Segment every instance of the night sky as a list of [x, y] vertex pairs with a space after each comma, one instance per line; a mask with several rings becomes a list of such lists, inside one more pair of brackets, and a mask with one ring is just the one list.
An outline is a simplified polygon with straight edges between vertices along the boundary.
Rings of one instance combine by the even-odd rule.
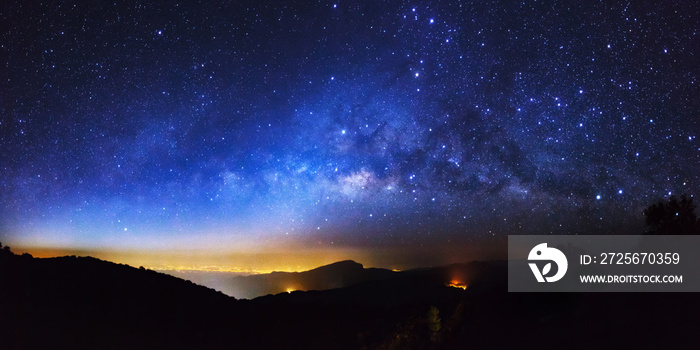
[[519, 234], [570, 234], [643, 233], [642, 208], [672, 194], [699, 194], [700, 185], [700, 5], [692, 1], [636, 1], [605, 4], [599, 1], [317, 1], [144, 2], [134, 1], [29, 2], [10, 0], [0, 6], [0, 241], [29, 250], [42, 248], [157, 252], [193, 249], [243, 252], [315, 247], [319, 249], [411, 249], [415, 247], [452, 247]]

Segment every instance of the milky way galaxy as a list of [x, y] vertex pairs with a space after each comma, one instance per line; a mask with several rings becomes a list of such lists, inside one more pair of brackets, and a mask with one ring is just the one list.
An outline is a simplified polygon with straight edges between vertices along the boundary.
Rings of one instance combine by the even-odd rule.
[[699, 194], [700, 146], [699, 134], [700, 6], [692, 1], [638, 1], [607, 4], [595, 1], [364, 1], [269, 1], [198, 2], [81, 1], [71, 2], [4, 1], [0, 8], [0, 150], [0, 241], [25, 247], [93, 249], [149, 249], [286, 247], [291, 242], [322, 247], [373, 247], [446, 246], [511, 234], [642, 233], [642, 208], [670, 194]]

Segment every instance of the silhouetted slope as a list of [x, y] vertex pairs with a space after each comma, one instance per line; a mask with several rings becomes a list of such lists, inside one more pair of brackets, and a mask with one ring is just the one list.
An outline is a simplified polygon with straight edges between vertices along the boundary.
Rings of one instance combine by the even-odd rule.
[[[700, 303], [693, 293], [507, 293], [506, 265], [502, 262], [476, 262], [392, 273], [389, 278], [359, 282], [349, 287], [320, 291], [282, 293], [249, 300], [235, 300], [219, 293], [170, 276], [89, 258], [32, 259], [2, 253], [0, 257], [0, 349], [350, 349], [443, 349], [526, 348], [586, 349], [599, 348], [696, 348], [700, 345], [696, 329]], [[356, 262], [342, 262], [313, 270], [316, 278], [343, 270], [351, 276], [359, 270]], [[438, 329], [427, 313], [433, 306], [439, 313]], [[452, 280], [467, 284], [467, 290], [445, 286]]]
[[0, 324], [5, 341], [0, 348], [104, 348], [106, 344], [111, 348], [185, 348], [209, 344], [213, 338], [201, 338], [221, 328], [228, 315], [227, 310], [235, 300], [213, 290], [167, 275], [90, 258], [67, 257], [46, 259], [13, 256], [3, 258], [0, 262], [0, 300], [3, 305], [0, 314]]
[[323, 290], [346, 287], [364, 282], [387, 279], [395, 276], [395, 272], [384, 269], [371, 268], [365, 269], [362, 264], [350, 260], [346, 260], [302, 272], [274, 272], [267, 274], [244, 276], [236, 276], [231, 278], [227, 287], [223, 292], [241, 298], [252, 298], [265, 295], [297, 290]]
[[[251, 315], [260, 315], [259, 322], [268, 324], [261, 330], [253, 330], [251, 335], [255, 342], [248, 345], [255, 347], [295, 349], [307, 348], [320, 349], [371, 349], [380, 347], [387, 338], [394, 337], [396, 332], [402, 325], [415, 319], [420, 323], [430, 307], [435, 306], [442, 310], [445, 318], [450, 317], [462, 299], [467, 296], [468, 292], [457, 288], [447, 287], [441, 276], [445, 273], [441, 268], [417, 271], [392, 273], [391, 278], [364, 282], [347, 287], [321, 291], [294, 292], [263, 296], [252, 300], [243, 300], [238, 303]], [[418, 326], [414, 333], [419, 340], [414, 346], [398, 348], [429, 348], [427, 327]], [[276, 337], [266, 337], [263, 329], [275, 329]]]
[[[261, 323], [269, 325], [263, 329], [276, 329], [276, 337], [267, 337], [253, 329], [251, 336], [259, 347], [268, 348], [401, 349], [484, 349], [488, 348], [599, 349], [639, 348], [643, 349], [696, 348], [700, 345], [700, 334], [696, 331], [700, 302], [694, 293], [507, 293], [507, 266], [502, 262], [474, 262], [397, 273], [395, 278], [358, 284], [350, 287], [325, 291], [283, 293], [240, 302], [244, 307], [254, 311], [251, 315], [275, 315], [271, 317], [262, 316]], [[427, 312], [431, 306], [437, 307], [442, 321], [440, 332], [429, 332]], [[461, 273], [469, 285], [466, 291], [444, 286], [444, 280]]]
[[401, 273], [402, 278], [419, 278], [431, 280], [441, 283], [454, 283], [468, 286], [471, 292], [480, 291], [486, 291], [496, 289], [507, 289], [507, 266], [506, 261], [492, 261], [488, 262], [475, 261], [467, 263], [456, 263], [451, 265], [408, 270]]

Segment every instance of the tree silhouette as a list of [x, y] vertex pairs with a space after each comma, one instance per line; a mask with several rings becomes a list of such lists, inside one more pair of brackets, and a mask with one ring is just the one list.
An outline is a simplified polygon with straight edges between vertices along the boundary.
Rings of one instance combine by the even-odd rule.
[[693, 202], [693, 198], [685, 195], [682, 195], [679, 201], [675, 196], [671, 196], [668, 201], [660, 201], [647, 207], [643, 212], [646, 224], [649, 228], [646, 234], [659, 235], [681, 235], [700, 234], [700, 222], [695, 212], [696, 206]]
[[429, 310], [427, 319], [428, 327], [431, 333], [431, 340], [435, 345], [439, 339], [439, 334], [441, 327], [441, 319], [439, 316], [439, 310], [436, 306], [431, 306]]
[[428, 312], [428, 326], [431, 332], [436, 333], [440, 330], [441, 322], [441, 320], [439, 316], [439, 311], [435, 306], [431, 306]]
[[14, 255], [11, 251], [9, 246], [2, 246], [1, 242], [0, 244], [0, 257], [5, 258], [5, 257], [9, 257]]

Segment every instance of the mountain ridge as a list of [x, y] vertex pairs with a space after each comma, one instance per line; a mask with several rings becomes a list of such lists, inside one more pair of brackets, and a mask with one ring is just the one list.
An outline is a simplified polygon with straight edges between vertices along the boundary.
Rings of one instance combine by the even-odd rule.
[[[39, 259], [0, 252], [0, 349], [72, 348], [77, 349], [232, 349], [404, 349], [525, 348], [540, 346], [543, 338], [553, 347], [577, 349], [604, 348], [686, 348], [690, 344], [700, 344], [695, 327], [700, 305], [693, 293], [631, 293], [507, 293], [507, 266], [501, 262], [476, 262], [410, 270], [393, 274], [393, 278], [362, 282], [347, 287], [321, 291], [281, 293], [248, 300], [237, 300], [220, 293], [171, 276], [92, 258], [70, 257]], [[464, 284], [467, 289], [448, 287], [453, 280]], [[356, 270], [358, 263], [343, 263], [339, 266]]]
[[[0, 348], [6, 349], [75, 348], [104, 348], [108, 343], [113, 348], [162, 348], [164, 343], [181, 343], [183, 348], [194, 346], [198, 343], [196, 333], [221, 329], [228, 314], [235, 308], [236, 300], [224, 294], [179, 278], [158, 272], [88, 257], [71, 256], [50, 258], [33, 258], [29, 256], [17, 256], [10, 253], [0, 256], [0, 310], [0, 339], [5, 339]], [[222, 339], [217, 339], [211, 344], [216, 347]]]
[[229, 295], [233, 295], [239, 298], [250, 299], [265, 295], [302, 290], [325, 290], [346, 287], [360, 283], [391, 278], [396, 274], [391, 270], [375, 268], [366, 268], [361, 264], [352, 260], [343, 260], [306, 271], [296, 272], [285, 272], [277, 271], [267, 274], [230, 277], [226, 286], [222, 287], [222, 292]]

